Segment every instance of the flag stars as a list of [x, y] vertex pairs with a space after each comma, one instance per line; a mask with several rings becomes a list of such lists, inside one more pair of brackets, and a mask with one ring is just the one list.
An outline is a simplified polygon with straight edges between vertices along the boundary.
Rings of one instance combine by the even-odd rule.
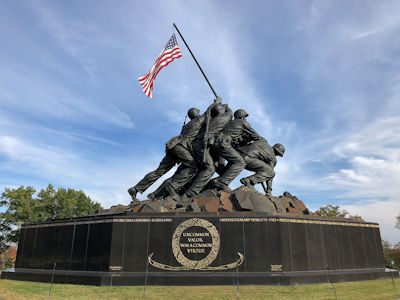
[[167, 43], [165, 47], [165, 50], [168, 50], [174, 48], [175, 46], [179, 46], [178, 45], [175, 34], [173, 34]]

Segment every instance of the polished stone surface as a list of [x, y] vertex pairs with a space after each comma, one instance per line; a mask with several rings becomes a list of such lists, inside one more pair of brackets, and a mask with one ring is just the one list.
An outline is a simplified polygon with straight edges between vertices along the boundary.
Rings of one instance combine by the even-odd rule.
[[385, 273], [379, 226], [374, 223], [353, 222], [348, 220], [331, 220], [314, 217], [298, 217], [249, 212], [237, 213], [185, 213], [153, 214], [122, 213], [111, 215], [100, 215], [35, 224], [24, 225], [21, 230], [15, 272], [3, 272], [2, 278], [38, 281], [49, 281], [56, 262], [54, 281], [61, 282], [102, 285], [149, 284], [230, 284], [237, 279], [243, 284], [295, 284], [328, 281], [328, 274], [331, 281], [360, 280], [391, 276]]

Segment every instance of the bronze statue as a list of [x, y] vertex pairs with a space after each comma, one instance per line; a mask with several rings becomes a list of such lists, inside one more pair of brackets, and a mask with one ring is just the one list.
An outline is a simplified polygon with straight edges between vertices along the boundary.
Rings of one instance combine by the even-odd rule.
[[[276, 156], [283, 156], [285, 149], [282, 144], [275, 144], [272, 148], [268, 143], [266, 139], [262, 138], [248, 145], [239, 148], [238, 150], [241, 154], [246, 163], [245, 169], [256, 173], [252, 175], [241, 179], [240, 180], [241, 183], [249, 187], [251, 187], [258, 183], [263, 184], [264, 189], [266, 194], [270, 196], [272, 189], [272, 181], [275, 175], [274, 168], [277, 164]], [[264, 187], [264, 181], [267, 184]]]
[[175, 166], [176, 164], [181, 163], [179, 174], [173, 179], [176, 181], [168, 183], [165, 187], [171, 194], [175, 194], [175, 184], [177, 185], [186, 180], [194, 176], [197, 172], [197, 162], [193, 157], [190, 149], [192, 140], [197, 137], [198, 133], [204, 122], [204, 116], [199, 116], [200, 111], [196, 108], [191, 108], [188, 112], [188, 117], [192, 120], [184, 125], [180, 135], [172, 138], [166, 144], [166, 154], [160, 163], [157, 169], [149, 173], [140, 181], [135, 186], [130, 188], [128, 192], [131, 196], [133, 205], [138, 201], [136, 197], [137, 193], [143, 193], [148, 188], [157, 180]]
[[[179, 197], [179, 192], [183, 186], [189, 182], [198, 172], [192, 172], [192, 169], [182, 163], [178, 168], [174, 175], [163, 182], [157, 190], [149, 194], [147, 198], [153, 199], [157, 198], [165, 194], [173, 196], [175, 198]], [[191, 120], [188, 124], [184, 125], [181, 134], [179, 138], [180, 143], [188, 150], [192, 153], [192, 145], [193, 141], [199, 134], [200, 129], [204, 126], [204, 122], [206, 117], [206, 113], [198, 117], [199, 110], [195, 108], [189, 109], [188, 115], [191, 113], [196, 113], [196, 117]], [[196, 160], [194, 158], [194, 163], [198, 165]]]
[[235, 119], [228, 122], [219, 134], [214, 145], [214, 148], [219, 156], [227, 160], [228, 163], [222, 175], [213, 182], [213, 186], [219, 190], [229, 191], [229, 185], [240, 173], [246, 167], [246, 162], [237, 150], [236, 150], [243, 141], [250, 142], [260, 139], [258, 134], [245, 119], [248, 115], [246, 111], [242, 109], [238, 109], [234, 114]]
[[215, 103], [210, 110], [210, 116], [208, 129], [208, 133], [206, 134], [207, 142], [207, 147], [205, 147], [204, 140], [205, 138], [206, 126], [203, 126], [193, 144], [193, 151], [195, 159], [202, 164], [202, 169], [195, 177], [189, 188], [187, 189], [185, 193], [188, 197], [192, 197], [201, 192], [207, 184], [216, 170], [215, 161], [210, 152], [210, 148], [214, 143], [217, 136], [225, 126], [232, 118], [232, 111], [227, 104]]
[[[247, 121], [248, 113], [243, 109], [239, 109], [233, 114], [228, 105], [221, 103], [221, 98], [217, 97], [204, 114], [199, 116], [199, 109], [195, 108], [189, 109], [187, 114], [191, 121], [182, 127], [181, 134], [172, 138], [166, 143], [165, 156], [156, 170], [152, 171], [127, 192], [131, 195], [133, 207], [138, 201], [136, 197], [137, 193], [142, 193], [178, 163], [179, 167], [172, 177], [165, 180], [156, 191], [148, 195], [148, 199], [154, 199], [172, 196], [172, 199], [179, 200], [182, 195], [192, 198], [207, 188], [223, 191], [230, 191], [229, 184], [245, 169], [256, 172], [255, 174], [241, 179], [241, 183], [246, 186], [251, 187], [258, 183], [262, 184], [267, 195], [271, 194], [273, 179], [275, 175], [274, 168], [276, 164], [276, 156], [283, 156], [285, 149], [283, 145], [275, 144], [272, 148], [250, 125]], [[216, 179], [210, 180], [216, 171], [220, 175]]]

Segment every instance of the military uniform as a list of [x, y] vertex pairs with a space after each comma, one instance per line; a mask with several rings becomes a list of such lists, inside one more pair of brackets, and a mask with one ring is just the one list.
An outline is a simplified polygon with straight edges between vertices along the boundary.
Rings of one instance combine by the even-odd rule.
[[252, 186], [253, 185], [267, 181], [268, 188], [271, 188], [272, 180], [275, 175], [274, 168], [277, 162], [273, 147], [271, 147], [265, 139], [261, 138], [261, 140], [256, 141], [251, 144], [238, 148], [238, 150], [241, 154], [246, 163], [245, 169], [250, 171], [254, 171], [256, 173], [246, 178], [251, 182]]
[[172, 138], [166, 144], [166, 154], [160, 163], [157, 169], [149, 173], [138, 183], [134, 187], [138, 192], [143, 193], [148, 188], [157, 180], [173, 168], [176, 164], [181, 163], [181, 165], [175, 175], [167, 183], [175, 190], [182, 186], [197, 173], [197, 163], [191, 152], [191, 144], [193, 140], [197, 135], [204, 122], [205, 115], [195, 118], [190, 121], [183, 127], [180, 135]]
[[229, 161], [223, 174], [218, 178], [217, 182], [222, 182], [226, 187], [230, 184], [232, 180], [236, 178], [245, 167], [246, 163], [243, 157], [236, 149], [245, 137], [247, 141], [253, 141], [261, 138], [257, 133], [244, 118], [237, 118], [230, 121], [223, 129], [219, 135], [215, 144], [218, 155]]
[[[177, 191], [180, 189], [192, 179], [197, 173], [198, 167], [197, 161], [191, 156], [192, 162], [189, 164], [182, 163], [178, 169], [172, 177], [165, 183]], [[179, 138], [180, 139], [179, 144], [186, 148], [192, 154], [192, 144], [194, 140], [198, 135], [200, 130], [204, 123], [205, 119], [205, 114], [192, 120], [187, 124], [184, 127]]]
[[[194, 156], [199, 163], [203, 163], [204, 169], [199, 172], [194, 179], [187, 191], [187, 195], [194, 195], [199, 193], [207, 184], [215, 172], [215, 166], [214, 159], [211, 154], [209, 147], [204, 148], [204, 137], [206, 128], [203, 126], [193, 144], [193, 148]], [[217, 136], [220, 132], [232, 118], [233, 114], [231, 109], [225, 104], [225, 111], [219, 115], [214, 116], [210, 119], [209, 123], [208, 134], [208, 144], [213, 145]], [[203, 155], [205, 158], [205, 162], [203, 162]]]

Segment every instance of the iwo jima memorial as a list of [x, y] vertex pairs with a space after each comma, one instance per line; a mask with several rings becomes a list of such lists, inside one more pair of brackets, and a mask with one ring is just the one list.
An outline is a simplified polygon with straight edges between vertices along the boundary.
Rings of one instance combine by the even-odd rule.
[[[134, 285], [157, 284], [161, 285], [262, 284], [284, 285], [321, 282], [371, 279], [391, 276], [385, 269], [379, 227], [377, 223], [359, 222], [350, 219], [326, 218], [314, 215], [310, 212], [301, 200], [287, 192], [278, 197], [272, 196], [272, 186], [277, 158], [284, 156], [285, 147], [278, 143], [272, 145], [250, 125], [246, 118], [250, 115], [243, 108], [234, 111], [218, 97], [181, 34], [177, 29], [215, 95], [215, 101], [202, 113], [196, 108], [189, 109], [187, 115], [191, 120], [184, 125], [180, 134], [166, 142], [165, 156], [157, 168], [128, 190], [132, 200], [129, 206], [119, 205], [107, 210], [85, 217], [52, 220], [44, 223], [22, 225], [20, 235], [15, 270], [2, 272], [2, 278], [23, 280], [101, 285]], [[179, 165], [174, 175], [166, 180], [144, 201], [137, 201], [137, 193], [142, 193], [176, 165]], [[174, 34], [164, 49], [164, 53], [175, 55], [164, 65], [181, 56]], [[228, 186], [245, 168], [253, 174], [240, 179], [241, 186], [232, 189]], [[144, 75], [141, 80], [145, 93], [150, 96], [155, 76], [149, 82]], [[153, 72], [159, 72], [153, 65]]]

